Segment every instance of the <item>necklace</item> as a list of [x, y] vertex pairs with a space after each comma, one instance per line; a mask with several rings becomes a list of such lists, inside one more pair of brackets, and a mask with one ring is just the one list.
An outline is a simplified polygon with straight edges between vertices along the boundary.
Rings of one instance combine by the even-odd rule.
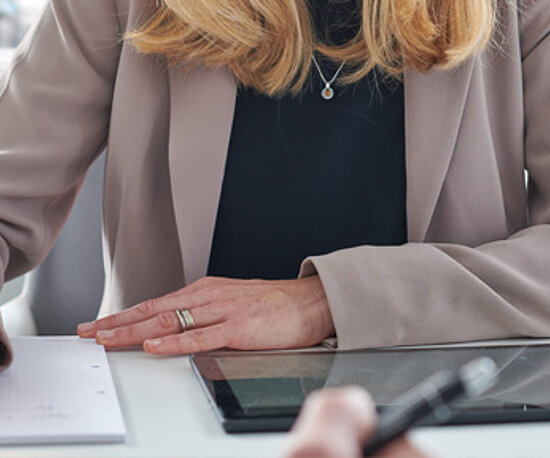
[[335, 73], [333, 77], [329, 80], [326, 79], [314, 55], [312, 55], [313, 61], [321, 78], [325, 85], [321, 92], [322, 99], [329, 100], [334, 97], [334, 91], [331, 86], [337, 78], [339, 74], [345, 65], [345, 61], [343, 61]]

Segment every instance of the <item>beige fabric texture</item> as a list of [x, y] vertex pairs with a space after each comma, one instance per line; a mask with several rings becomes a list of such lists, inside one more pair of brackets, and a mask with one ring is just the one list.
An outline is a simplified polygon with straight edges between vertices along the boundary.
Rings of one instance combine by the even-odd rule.
[[[6, 281], [34, 268], [49, 252], [70, 210], [88, 167], [106, 145], [108, 150], [105, 178], [104, 217], [105, 292], [100, 314], [104, 315], [185, 286], [206, 273], [238, 87], [229, 69], [200, 67], [184, 74], [180, 69], [167, 69], [159, 57], [138, 55], [121, 37], [124, 31], [136, 27], [149, 13], [153, 0], [50, 0], [40, 20], [17, 51], [14, 63], [0, 77], [0, 271]], [[524, 0], [519, 11], [507, 1], [501, 0], [499, 22], [494, 44], [453, 71], [433, 70], [423, 75], [411, 69], [404, 75], [405, 93], [408, 243], [400, 247], [360, 246], [304, 260], [301, 275], [319, 274], [328, 296], [340, 349], [521, 336], [550, 336], [550, 87], [550, 9], [546, 0]], [[524, 184], [524, 167], [531, 173], [528, 192]]]

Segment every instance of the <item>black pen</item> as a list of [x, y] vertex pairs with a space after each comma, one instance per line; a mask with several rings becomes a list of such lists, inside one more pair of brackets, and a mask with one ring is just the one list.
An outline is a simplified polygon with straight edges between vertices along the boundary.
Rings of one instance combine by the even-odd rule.
[[436, 373], [417, 386], [398, 398], [392, 404], [396, 407], [389, 407], [381, 413], [376, 430], [363, 449], [363, 456], [369, 456], [403, 434], [422, 419], [431, 414], [441, 423], [446, 422], [453, 416], [449, 405], [461, 398], [473, 398], [480, 395], [496, 384], [497, 378], [497, 367], [493, 360], [487, 357], [482, 357], [474, 360], [461, 367], [458, 371], [444, 370]]

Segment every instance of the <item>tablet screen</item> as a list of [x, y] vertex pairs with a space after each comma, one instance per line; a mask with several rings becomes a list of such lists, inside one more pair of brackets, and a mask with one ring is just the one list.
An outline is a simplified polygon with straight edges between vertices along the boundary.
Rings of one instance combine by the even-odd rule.
[[[287, 429], [291, 424], [306, 396], [313, 391], [324, 387], [354, 384], [362, 386], [370, 392], [379, 409], [392, 406], [395, 399], [437, 371], [444, 369], [455, 369], [482, 355], [492, 357], [499, 369], [499, 382], [494, 388], [478, 399], [455, 404], [456, 414], [452, 422], [457, 423], [495, 422], [550, 419], [550, 345], [531, 346], [442, 348], [415, 350], [379, 350], [344, 352], [317, 351], [254, 353], [218, 352], [195, 355], [192, 360], [196, 372], [217, 410], [226, 429], [234, 427], [238, 430], [252, 430]], [[430, 424], [430, 419], [426, 419], [425, 424]]]

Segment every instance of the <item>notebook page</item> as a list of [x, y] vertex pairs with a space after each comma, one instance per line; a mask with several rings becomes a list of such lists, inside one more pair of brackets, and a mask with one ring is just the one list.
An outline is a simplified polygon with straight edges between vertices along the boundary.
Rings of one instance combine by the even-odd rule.
[[0, 374], [0, 444], [8, 444], [98, 442], [119, 442], [124, 440], [126, 432], [118, 400], [104, 349], [92, 340], [86, 340], [75, 337], [20, 337], [11, 339], [15, 356], [13, 364], [8, 370]]

